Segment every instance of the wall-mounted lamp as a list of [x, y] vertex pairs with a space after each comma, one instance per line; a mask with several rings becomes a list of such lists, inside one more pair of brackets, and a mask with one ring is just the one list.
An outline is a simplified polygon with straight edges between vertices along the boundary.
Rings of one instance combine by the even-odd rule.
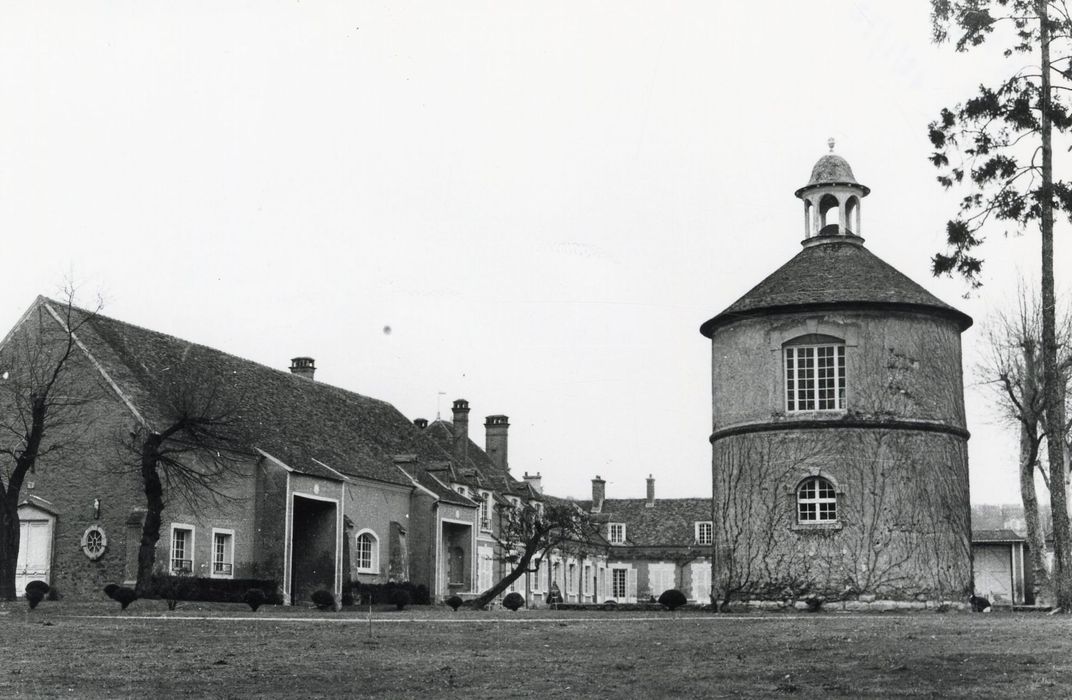
[[94, 518], [99, 520], [100, 516], [100, 498], [95, 498], [93, 503], [94, 513]]

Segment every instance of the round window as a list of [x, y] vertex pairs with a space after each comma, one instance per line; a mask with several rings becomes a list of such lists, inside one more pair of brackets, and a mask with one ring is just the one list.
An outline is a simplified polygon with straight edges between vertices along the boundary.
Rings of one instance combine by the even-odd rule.
[[96, 525], [91, 525], [84, 533], [81, 540], [81, 547], [84, 553], [90, 560], [95, 561], [102, 557], [107, 547], [107, 538], [103, 529]]

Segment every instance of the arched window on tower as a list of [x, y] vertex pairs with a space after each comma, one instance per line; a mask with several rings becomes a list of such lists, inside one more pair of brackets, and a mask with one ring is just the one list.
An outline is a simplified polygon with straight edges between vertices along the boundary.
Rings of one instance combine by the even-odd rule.
[[828, 524], [837, 522], [837, 495], [833, 484], [826, 478], [816, 476], [807, 478], [798, 485], [796, 493], [797, 507], [797, 519], [799, 524]]
[[809, 334], [791, 340], [783, 345], [784, 369], [785, 408], [788, 413], [812, 411], [840, 411], [845, 409], [846, 376], [845, 345], [843, 340], [832, 336], [817, 334]]
[[859, 198], [854, 195], [849, 197], [846, 202], [845, 217], [847, 232], [858, 235], [860, 231]]
[[840, 204], [837, 198], [831, 194], [826, 194], [819, 200], [820, 229], [817, 235], [836, 235], [839, 231]]

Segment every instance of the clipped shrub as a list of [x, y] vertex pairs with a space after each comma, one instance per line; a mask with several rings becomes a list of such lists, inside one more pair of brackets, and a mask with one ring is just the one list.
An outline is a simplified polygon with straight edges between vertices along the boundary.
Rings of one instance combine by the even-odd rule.
[[260, 606], [264, 604], [267, 600], [267, 596], [265, 595], [264, 591], [258, 588], [250, 588], [243, 596], [243, 601], [250, 607], [253, 612], [256, 612]]
[[444, 601], [446, 605], [452, 608], [452, 610], [457, 611], [462, 605], [464, 601], [458, 595], [453, 595]]
[[658, 603], [671, 611], [686, 604], [688, 599], [681, 591], [674, 589], [670, 589], [663, 592], [658, 599]]
[[608, 611], [617, 609], [618, 605], [617, 601], [611, 599], [607, 599], [603, 604], [603, 609]]
[[34, 609], [45, 597], [48, 592], [50, 587], [46, 582], [38, 580], [28, 582], [25, 588], [25, 596], [28, 602], [30, 609]]
[[805, 610], [812, 613], [820, 611], [824, 602], [824, 598], [814, 595], [806, 597], [803, 601], [805, 604]]
[[395, 605], [397, 610], [402, 611], [411, 601], [411, 597], [409, 592], [404, 588], [395, 588], [392, 594], [392, 598], [391, 603]]
[[335, 605], [335, 598], [332, 592], [322, 589], [314, 592], [311, 596], [311, 600], [318, 609], [325, 610], [334, 609]]
[[524, 606], [525, 602], [524, 598], [519, 592], [511, 592], [503, 598], [502, 606], [512, 611], [516, 611]]
[[108, 584], [104, 589], [104, 594], [121, 604], [121, 610], [125, 610], [131, 603], [135, 601], [138, 597], [134, 589], [120, 586], [116, 584]]

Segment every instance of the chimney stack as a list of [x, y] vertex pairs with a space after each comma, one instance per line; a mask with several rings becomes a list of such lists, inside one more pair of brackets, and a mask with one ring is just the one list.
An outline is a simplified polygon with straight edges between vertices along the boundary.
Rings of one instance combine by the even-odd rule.
[[418, 429], [423, 430], [428, 427], [428, 420], [423, 418], [417, 418], [414, 420], [414, 424]]
[[509, 472], [508, 459], [508, 432], [509, 424], [507, 415], [491, 415], [486, 418], [485, 427], [486, 433], [485, 450], [489, 457], [496, 466], [504, 471]]
[[646, 481], [647, 483], [647, 500], [646, 507], [654, 507], [655, 503], [655, 480], [650, 473]]
[[542, 494], [542, 478], [539, 472], [535, 475], [531, 475], [525, 472], [523, 477], [526, 483], [530, 485], [537, 494]]
[[468, 460], [468, 415], [470, 410], [468, 401], [464, 399], [458, 399], [453, 402], [453, 456], [459, 467]]
[[592, 502], [591, 511], [594, 513], [600, 513], [605, 499], [605, 481], [598, 474], [592, 481]]
[[310, 380], [314, 380], [315, 366], [314, 359], [310, 357], [296, 357], [291, 360], [290, 372], [293, 374], [304, 377]]

